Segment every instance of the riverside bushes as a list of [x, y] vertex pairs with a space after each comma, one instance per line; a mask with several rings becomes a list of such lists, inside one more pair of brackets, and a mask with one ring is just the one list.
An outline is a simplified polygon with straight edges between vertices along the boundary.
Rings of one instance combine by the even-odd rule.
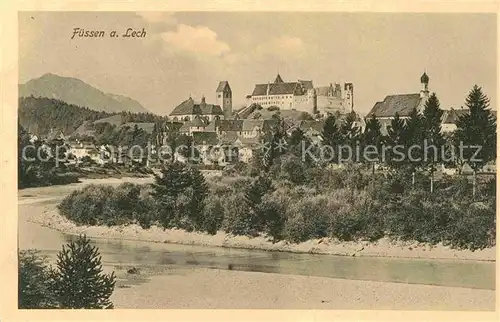
[[395, 239], [436, 244], [441, 242], [458, 248], [481, 249], [495, 244], [495, 205], [494, 184], [488, 183], [480, 190], [482, 201], [474, 201], [462, 194], [467, 185], [463, 180], [449, 179], [443, 180], [443, 187], [433, 193], [411, 186], [411, 181], [405, 173], [372, 174], [361, 167], [350, 166], [340, 169], [312, 167], [303, 172], [304, 176], [301, 180], [293, 180], [293, 167], [282, 165], [274, 181], [267, 176], [248, 177], [239, 175], [206, 180], [198, 171], [181, 164], [173, 164], [165, 169], [162, 177], [158, 177], [154, 185], [123, 184], [116, 188], [92, 185], [74, 192], [59, 205], [60, 213], [78, 224], [109, 225], [136, 223], [147, 229], [154, 224], [169, 228], [179, 228], [191, 231], [202, 231], [214, 234], [221, 230], [231, 234], [254, 236], [264, 233], [274, 241], [285, 240], [292, 242], [302, 242], [310, 239], [328, 237], [346, 241], [364, 240], [375, 241], [385, 236]]

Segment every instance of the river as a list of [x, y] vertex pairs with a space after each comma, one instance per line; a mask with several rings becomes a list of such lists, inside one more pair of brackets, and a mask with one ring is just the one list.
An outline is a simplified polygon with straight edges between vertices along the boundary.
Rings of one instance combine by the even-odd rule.
[[[120, 271], [118, 286], [122, 288], [134, 288], [136, 284], [146, 283], [156, 276], [169, 275], [174, 271], [181, 274], [194, 269], [270, 273], [282, 275], [310, 276], [354, 280], [444, 286], [483, 290], [495, 290], [495, 263], [484, 261], [401, 259], [374, 257], [352, 257], [249, 250], [187, 245], [183, 245], [94, 238], [93, 243], [98, 246], [105, 266], [116, 271]], [[38, 249], [52, 260], [62, 246], [75, 237], [29, 222], [30, 215], [44, 211], [47, 207], [56, 204], [68, 193], [88, 183], [99, 182], [95, 180], [66, 186], [25, 189], [19, 191], [19, 225], [18, 244], [20, 249]], [[129, 267], [136, 267], [144, 273], [139, 278], [125, 272]], [[147, 179], [131, 179], [135, 182], [147, 182]], [[118, 184], [122, 180], [117, 180], [114, 184]]]

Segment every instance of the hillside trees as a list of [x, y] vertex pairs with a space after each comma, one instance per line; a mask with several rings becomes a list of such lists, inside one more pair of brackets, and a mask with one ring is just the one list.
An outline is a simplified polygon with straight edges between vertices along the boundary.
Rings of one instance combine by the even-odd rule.
[[[422, 138], [426, 141], [426, 146], [424, 145], [425, 150], [423, 151], [424, 155], [423, 163], [430, 173], [430, 192], [434, 192], [434, 173], [436, 170], [436, 165], [443, 162], [443, 155], [442, 150], [445, 144], [444, 137], [441, 131], [441, 120], [443, 112], [440, 108], [440, 103], [435, 93], [433, 92], [424, 105], [424, 109], [422, 117]], [[429, 156], [429, 146], [432, 146], [433, 151]]]
[[463, 156], [467, 163], [473, 170], [473, 198], [476, 194], [476, 175], [477, 171], [490, 161], [496, 159], [496, 121], [489, 108], [489, 99], [482, 91], [481, 87], [475, 85], [468, 94], [465, 104], [469, 109], [469, 113], [460, 116], [456, 123], [457, 127], [455, 134], [456, 145], [462, 144], [467, 147], [463, 151]]
[[370, 151], [376, 151], [377, 155], [376, 159], [373, 159], [373, 155], [370, 156], [368, 161], [372, 163], [372, 175], [375, 171], [375, 163], [380, 160], [379, 154], [381, 150], [384, 138], [381, 132], [381, 125], [377, 118], [373, 114], [372, 117], [367, 121], [366, 126], [365, 132], [363, 134], [363, 145], [365, 149], [365, 158], [367, 158], [370, 153], [367, 148], [371, 146]]

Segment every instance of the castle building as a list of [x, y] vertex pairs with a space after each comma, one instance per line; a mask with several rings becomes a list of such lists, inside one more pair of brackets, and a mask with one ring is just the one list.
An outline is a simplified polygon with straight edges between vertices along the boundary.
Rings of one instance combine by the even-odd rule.
[[278, 73], [273, 83], [261, 84], [256, 84], [252, 93], [248, 100], [250, 104], [258, 104], [264, 107], [276, 106], [282, 109], [293, 109], [306, 111], [312, 114], [313, 110], [313, 104], [314, 90], [312, 81], [306, 81], [300, 80], [296, 82], [284, 82]]
[[352, 112], [354, 109], [353, 83], [345, 83], [343, 91], [340, 83], [335, 83], [334, 86], [331, 82], [329, 86], [317, 87], [315, 89], [317, 97], [317, 112], [323, 114], [335, 114], [337, 113], [344, 114]]
[[264, 107], [276, 106], [282, 109], [304, 111], [312, 114], [321, 113], [333, 113], [337, 111], [344, 114], [352, 111], [354, 106], [353, 99], [353, 83], [344, 83], [344, 90], [341, 89], [340, 84], [335, 84], [335, 88], [331, 83], [329, 87], [320, 87], [314, 88], [312, 80], [299, 80], [295, 82], [284, 82], [278, 73], [273, 83], [261, 84], [256, 84], [252, 93], [246, 97], [247, 105], [256, 104], [260, 105]]

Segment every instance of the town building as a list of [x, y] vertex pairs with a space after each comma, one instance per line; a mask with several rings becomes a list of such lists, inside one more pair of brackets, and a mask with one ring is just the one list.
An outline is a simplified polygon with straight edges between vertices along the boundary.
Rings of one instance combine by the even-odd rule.
[[251, 95], [247, 95], [246, 100], [247, 106], [257, 104], [266, 108], [272, 106], [276, 106], [281, 109], [303, 111], [312, 114], [322, 113], [324, 114], [338, 112], [343, 114], [352, 111], [354, 107], [353, 83], [344, 83], [344, 91], [337, 82], [334, 88], [332, 84], [326, 87], [314, 87], [312, 80], [299, 80], [295, 82], [284, 82], [279, 73], [273, 83], [261, 84], [256, 84]]
[[216, 105], [220, 106], [222, 108], [223, 114], [225, 119], [230, 119], [232, 116], [232, 91], [228, 82], [229, 81], [221, 81], [218, 86], [216, 90]]
[[408, 119], [413, 109], [415, 109], [422, 114], [426, 102], [429, 97], [429, 76], [424, 72], [420, 78], [421, 88], [420, 93], [401, 94], [389, 95], [385, 97], [383, 101], [376, 102], [366, 117], [367, 119], [375, 116], [381, 124], [381, 133], [386, 134], [392, 120], [397, 113], [401, 119]]
[[470, 110], [462, 108], [460, 109], [455, 109], [451, 108], [450, 110], [444, 110], [443, 113], [441, 120], [442, 120], [441, 125], [441, 131], [444, 133], [450, 133], [455, 131], [457, 127], [456, 125], [456, 121], [462, 116], [466, 114]]
[[221, 81], [216, 90], [216, 104], [211, 104], [207, 103], [205, 97], [203, 96], [200, 102], [196, 102], [190, 97], [186, 100], [182, 102], [177, 106], [174, 109], [169, 115], [174, 122], [182, 122], [193, 121], [197, 117], [203, 118], [208, 122], [224, 118], [229, 119], [232, 115], [232, 92], [228, 82], [226, 81]]
[[209, 122], [197, 115], [196, 114], [192, 121], [187, 121], [179, 128], [179, 132], [182, 134], [189, 135], [191, 136], [194, 132], [203, 132], [207, 126]]
[[210, 122], [214, 120], [222, 118], [224, 114], [220, 106], [213, 104], [207, 104], [204, 95], [199, 103], [197, 103], [190, 97], [186, 100], [179, 104], [169, 115], [174, 122], [184, 122], [193, 121], [197, 117], [202, 117]]
[[420, 93], [402, 94], [389, 95], [385, 97], [383, 101], [376, 102], [372, 109], [367, 115], [368, 119], [374, 115], [378, 119], [393, 119], [397, 112], [400, 118], [408, 118], [415, 107], [419, 112], [423, 112], [424, 107], [429, 95], [429, 91], [428, 86], [429, 82], [429, 78], [425, 72], [420, 78], [422, 89], [421, 87]]

